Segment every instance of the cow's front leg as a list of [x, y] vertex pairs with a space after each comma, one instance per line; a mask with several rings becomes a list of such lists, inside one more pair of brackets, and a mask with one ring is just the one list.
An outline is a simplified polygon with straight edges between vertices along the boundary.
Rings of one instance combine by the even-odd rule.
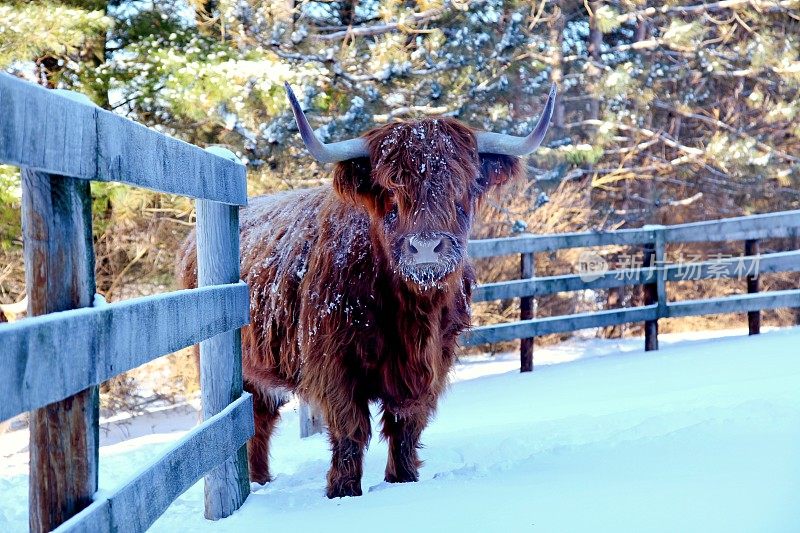
[[351, 496], [362, 496], [361, 484], [363, 455], [365, 447], [365, 443], [346, 438], [336, 439], [332, 438], [332, 463], [327, 478], [327, 487], [326, 494], [328, 498], [333, 498]]
[[325, 417], [329, 427], [329, 434], [332, 450], [332, 462], [327, 478], [327, 488], [326, 493], [328, 498], [362, 495], [361, 482], [363, 467], [363, 456], [370, 437], [369, 408], [366, 403], [362, 406], [352, 405], [337, 412], [330, 412], [326, 410]]
[[413, 482], [418, 481], [419, 477], [418, 471], [422, 464], [419, 459], [417, 451], [419, 447], [420, 436], [428, 421], [429, 413], [428, 409], [415, 410], [411, 412], [404, 411], [393, 412], [384, 408], [382, 432], [388, 443], [389, 447], [388, 459], [385, 474], [385, 481], [392, 483]]

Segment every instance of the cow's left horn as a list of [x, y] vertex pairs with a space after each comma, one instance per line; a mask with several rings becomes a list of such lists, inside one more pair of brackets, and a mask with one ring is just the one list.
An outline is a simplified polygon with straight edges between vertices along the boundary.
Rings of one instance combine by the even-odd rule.
[[327, 144], [321, 142], [316, 136], [303, 112], [297, 99], [288, 82], [285, 82], [285, 88], [300, 134], [307, 149], [315, 159], [323, 163], [337, 162], [362, 157], [367, 157], [369, 153], [366, 141], [362, 138], [358, 138]]
[[545, 136], [552, 117], [557, 90], [554, 83], [550, 90], [548, 98], [541, 116], [532, 132], [527, 137], [520, 137], [489, 132], [480, 132], [476, 134], [478, 153], [489, 153], [513, 156], [523, 156], [531, 153], [539, 147]]

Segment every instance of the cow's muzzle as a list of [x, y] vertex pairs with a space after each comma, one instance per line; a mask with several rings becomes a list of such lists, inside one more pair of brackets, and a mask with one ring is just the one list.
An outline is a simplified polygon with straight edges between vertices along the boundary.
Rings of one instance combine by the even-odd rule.
[[438, 232], [428, 232], [422, 233], [410, 234], [401, 239], [399, 247], [399, 257], [398, 266], [403, 277], [407, 280], [423, 287], [427, 287], [435, 285], [447, 275], [455, 270], [462, 258], [461, 250], [456, 239], [450, 234]]

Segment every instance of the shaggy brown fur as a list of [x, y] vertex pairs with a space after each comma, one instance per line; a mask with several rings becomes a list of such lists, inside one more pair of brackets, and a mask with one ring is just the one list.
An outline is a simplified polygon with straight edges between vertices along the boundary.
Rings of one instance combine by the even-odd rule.
[[[241, 212], [241, 272], [251, 291], [251, 324], [243, 330], [243, 372], [246, 389], [254, 394], [256, 433], [248, 447], [252, 480], [263, 483], [269, 480], [268, 447], [284, 391], [292, 390], [322, 409], [329, 428], [332, 456], [327, 489], [328, 498], [361, 494], [362, 455], [371, 435], [368, 402], [379, 401], [383, 409], [382, 432], [390, 448], [385, 477], [388, 482], [417, 481], [420, 464], [417, 453], [420, 435], [434, 411], [453, 362], [457, 336], [468, 326], [473, 271], [465, 256], [467, 239], [478, 200], [489, 188], [503, 183], [521, 173], [516, 157], [477, 154], [474, 132], [452, 119], [433, 119], [418, 122], [389, 124], [366, 133], [371, 157], [336, 164], [333, 185], [254, 198]], [[449, 237], [442, 263], [423, 273], [404, 263], [401, 243], [406, 235], [433, 232]], [[195, 236], [188, 237], [178, 270], [184, 287], [196, 285]]]

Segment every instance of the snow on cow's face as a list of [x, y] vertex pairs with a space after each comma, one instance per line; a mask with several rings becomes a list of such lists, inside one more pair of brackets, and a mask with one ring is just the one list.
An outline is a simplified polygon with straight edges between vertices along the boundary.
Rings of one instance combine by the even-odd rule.
[[414, 289], [442, 288], [447, 282], [448, 276], [458, 271], [466, 259], [466, 247], [475, 211], [482, 195], [490, 188], [506, 182], [519, 173], [520, 165], [516, 157], [477, 153], [474, 131], [455, 120], [439, 118], [419, 121], [394, 123], [372, 130], [365, 135], [371, 156], [338, 163], [334, 183], [337, 192], [344, 198], [366, 207], [386, 256], [394, 271]]

